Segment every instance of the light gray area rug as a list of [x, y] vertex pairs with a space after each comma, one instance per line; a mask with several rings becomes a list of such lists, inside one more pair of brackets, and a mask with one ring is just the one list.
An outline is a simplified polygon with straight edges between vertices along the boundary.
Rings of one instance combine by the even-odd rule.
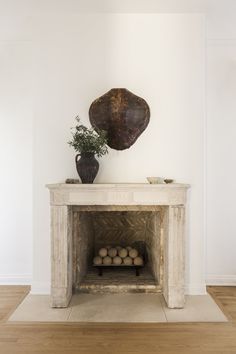
[[50, 308], [50, 299], [48, 295], [32, 295], [28, 294], [10, 317], [8, 321], [21, 322], [113, 322], [154, 323], [177, 322], [226, 322], [227, 319], [210, 295], [190, 296], [186, 296], [186, 305], [184, 309], [168, 309], [162, 296], [158, 294], [80, 294], [74, 295], [68, 308], [62, 309], [54, 309]]

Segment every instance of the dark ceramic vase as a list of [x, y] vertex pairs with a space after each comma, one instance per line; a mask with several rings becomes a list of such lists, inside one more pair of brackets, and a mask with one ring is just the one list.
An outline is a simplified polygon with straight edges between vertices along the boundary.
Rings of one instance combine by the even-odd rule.
[[[99, 164], [94, 155], [94, 153], [82, 153], [76, 155], [75, 159], [77, 171], [81, 179], [82, 183], [87, 184], [92, 184], [98, 172], [99, 168]], [[78, 159], [79, 155], [80, 157], [79, 161]]]

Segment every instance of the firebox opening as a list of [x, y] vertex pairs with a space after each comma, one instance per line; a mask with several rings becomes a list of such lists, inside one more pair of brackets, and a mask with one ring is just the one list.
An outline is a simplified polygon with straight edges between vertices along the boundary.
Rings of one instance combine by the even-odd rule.
[[[73, 278], [74, 288], [76, 291], [93, 293], [102, 292], [155, 292], [160, 291], [162, 279], [162, 251], [161, 218], [161, 206], [158, 210], [152, 211], [147, 210], [89, 211], [81, 210], [77, 207], [73, 207], [73, 229], [74, 271]], [[100, 249], [109, 245], [125, 247], [130, 246], [136, 248], [144, 260], [144, 265], [140, 270], [140, 275], [136, 276], [135, 269], [131, 267], [108, 267], [103, 270], [102, 276], [99, 276], [98, 270], [93, 264], [93, 259], [98, 253]]]

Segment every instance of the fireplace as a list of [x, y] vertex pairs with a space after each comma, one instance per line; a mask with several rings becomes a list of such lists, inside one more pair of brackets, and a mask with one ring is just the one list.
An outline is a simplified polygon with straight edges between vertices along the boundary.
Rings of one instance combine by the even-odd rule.
[[[121, 293], [136, 292], [155, 293], [162, 292], [169, 308], [180, 308], [184, 306], [184, 221], [187, 185], [179, 184], [166, 185], [162, 184], [153, 185], [145, 184], [103, 184], [81, 185], [56, 184], [49, 185], [51, 206], [52, 275], [51, 286], [51, 299], [52, 307], [67, 307], [73, 292], [100, 293]], [[125, 247], [130, 246], [137, 249], [145, 261], [138, 277], [132, 267], [113, 266], [105, 268], [101, 277], [93, 263], [93, 259], [101, 248], [109, 246], [107, 245]]]
[[[93, 293], [101, 293], [142, 292], [153, 293], [161, 291], [163, 279], [163, 227], [162, 222], [165, 208], [156, 206], [129, 206], [72, 206], [72, 213], [73, 257], [73, 287], [74, 291]], [[98, 255], [99, 250], [108, 248], [108, 254], [110, 247], [130, 248], [137, 250], [138, 254], [143, 260], [143, 265], [136, 268], [134, 263], [127, 267], [119, 256], [121, 264], [117, 265], [112, 264], [105, 266], [102, 265], [96, 266], [93, 261], [94, 257]]]

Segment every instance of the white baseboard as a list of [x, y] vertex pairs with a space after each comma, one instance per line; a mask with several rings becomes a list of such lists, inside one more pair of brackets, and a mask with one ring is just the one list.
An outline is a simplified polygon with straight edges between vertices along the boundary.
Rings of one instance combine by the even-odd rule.
[[1, 275], [0, 273], [0, 285], [31, 285], [32, 281], [32, 275], [30, 274], [7, 274]]
[[31, 290], [30, 294], [39, 295], [46, 295], [50, 294], [51, 290], [50, 282], [41, 282], [33, 281], [31, 286]]
[[202, 284], [187, 284], [185, 288], [185, 294], [188, 295], [205, 295], [207, 294], [206, 289], [206, 284], [204, 283]]
[[236, 286], [236, 275], [218, 275], [210, 274], [206, 276], [206, 284], [209, 285], [213, 285], [218, 286], [216, 285], [223, 286]]

